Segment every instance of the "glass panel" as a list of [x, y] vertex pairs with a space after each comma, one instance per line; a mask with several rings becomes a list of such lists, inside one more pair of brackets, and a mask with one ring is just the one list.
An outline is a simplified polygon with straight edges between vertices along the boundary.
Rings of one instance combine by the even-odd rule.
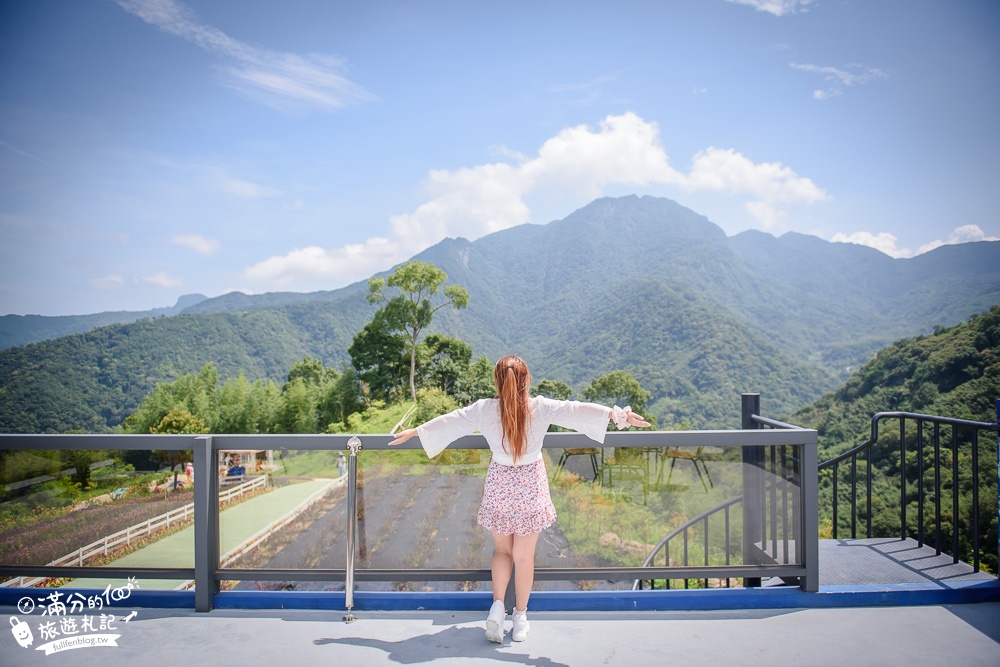
[[[0, 507], [0, 562], [4, 565], [42, 565], [144, 567], [193, 567], [193, 476], [188, 474], [192, 452], [145, 451], [68, 451], [17, 450], [1, 452], [4, 492]], [[48, 580], [32, 577], [18, 580], [18, 585], [67, 585], [80, 587], [121, 585], [121, 580]], [[140, 581], [142, 588], [173, 588], [184, 582]]]
[[[745, 465], [740, 448], [687, 447], [683, 448], [616, 448], [546, 449], [544, 455], [558, 521], [540, 535], [536, 550], [536, 568], [639, 567], [651, 556], [653, 566], [719, 566], [743, 564], [742, 504], [725, 504], [743, 493]], [[362, 451], [358, 457], [358, 521], [355, 564], [360, 577], [365, 570], [490, 569], [494, 540], [476, 521], [491, 453], [484, 450], [448, 450], [430, 462], [421, 451]], [[338, 468], [336, 451], [285, 451], [275, 460], [268, 489], [239, 508], [224, 510], [221, 516], [222, 553], [232, 557], [226, 568], [337, 569], [346, 568], [347, 490]], [[799, 511], [797, 458], [790, 448], [765, 448], [756, 503], [760, 521], [749, 562], [798, 562], [794, 536]], [[357, 581], [357, 590], [490, 590], [490, 581], [422, 581], [417, 577], [410, 581], [386, 582]], [[224, 582], [226, 589], [343, 590], [343, 581], [247, 581]], [[631, 588], [632, 579], [612, 581], [536, 580], [536, 590], [581, 590]], [[718, 508], [707, 520], [696, 521], [665, 544], [660, 541], [701, 513]], [[711, 578], [687, 585], [727, 586], [737, 582]]]
[[[598, 451], [596, 481], [592, 481], [595, 467], [589, 453], [570, 450], [560, 456], [565, 462], [565, 472], [557, 476], [552, 487], [553, 498], [560, 516], [558, 528], [579, 567], [640, 567], [649, 559], [652, 566], [713, 566], [739, 562], [741, 517], [738, 505], [729, 509], [728, 516], [724, 509], [712, 516], [707, 524], [708, 550], [705, 545], [706, 523], [700, 521], [664, 542], [677, 529], [706, 511], [742, 494], [742, 467], [738, 449], [725, 450], [709, 447], [679, 447], [675, 448], [605, 448]], [[572, 582], [582, 589], [631, 588], [633, 580], [592, 581]], [[724, 581], [710, 580], [708, 585], [725, 585]]]
[[[230, 507], [224, 504], [220, 516], [220, 550], [222, 567], [241, 569], [342, 569], [346, 567], [347, 456], [339, 461], [341, 451], [319, 450], [278, 450], [271, 452], [219, 452], [226, 473], [222, 479], [227, 481], [234, 466], [246, 468], [245, 477], [251, 480], [256, 473], [256, 459], [262, 460], [261, 473], [267, 472], [267, 486], [253, 491], [246, 502]], [[268, 581], [230, 580], [222, 582], [222, 589], [254, 590], [343, 590], [343, 582], [319, 581]], [[243, 460], [250, 455], [254, 461], [252, 473]], [[235, 459], [228, 469], [225, 465], [227, 453]], [[372, 457], [375, 452], [365, 452], [363, 456]], [[226, 487], [223, 483], [220, 498]]]
[[[359, 523], [360, 552], [358, 568], [415, 570], [426, 569], [489, 569], [493, 550], [493, 542], [489, 532], [477, 524], [476, 520], [491, 454], [488, 450], [449, 450], [429, 462], [423, 454], [413, 463], [392, 460], [393, 452], [371, 464], [365, 457], [365, 521]], [[489, 581], [414, 581], [395, 582], [359, 582], [359, 589], [426, 590], [491, 590]]]

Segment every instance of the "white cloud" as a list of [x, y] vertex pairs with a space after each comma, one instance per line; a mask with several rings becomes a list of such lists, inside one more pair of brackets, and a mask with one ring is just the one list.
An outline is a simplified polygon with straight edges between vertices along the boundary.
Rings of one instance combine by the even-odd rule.
[[888, 78], [888, 73], [881, 69], [857, 64], [849, 65], [842, 69], [833, 67], [810, 64], [790, 63], [790, 67], [797, 70], [815, 74], [822, 76], [830, 84], [824, 89], [817, 89], [813, 91], [813, 98], [817, 100], [823, 100], [842, 95], [845, 89], [870, 82], [875, 80]]
[[695, 156], [685, 184], [688, 189], [716, 191], [731, 194], [745, 194], [754, 198], [744, 205], [752, 216], [766, 229], [779, 227], [784, 212], [775, 205], [798, 203], [812, 204], [830, 200], [830, 195], [808, 178], [800, 177], [790, 168], [778, 163], [755, 163], [734, 150], [710, 147]]
[[225, 192], [239, 197], [250, 198], [264, 198], [281, 196], [284, 192], [279, 189], [261, 185], [231, 176], [220, 171], [216, 171], [216, 181], [219, 187]]
[[808, 11], [808, 8], [815, 0], [726, 0], [731, 3], [750, 6], [759, 11], [767, 12], [777, 16], [788, 15]]
[[173, 0], [116, 0], [119, 5], [128, 12], [168, 33], [189, 41], [206, 51], [221, 58], [224, 63], [220, 68], [228, 77], [228, 84], [237, 89], [268, 104], [281, 108], [292, 106], [316, 107], [329, 110], [343, 107], [347, 104], [373, 99], [371, 94], [339, 73], [344, 70], [344, 63], [337, 58], [320, 54], [301, 55], [270, 50], [250, 45], [230, 37], [219, 29], [201, 22], [192, 10]]
[[170, 288], [180, 286], [183, 281], [164, 272], [159, 272], [150, 276], [146, 276], [142, 277], [141, 281], [159, 286], [165, 288]]
[[913, 255], [908, 248], [899, 248], [897, 244], [898, 238], [887, 231], [876, 234], [862, 231], [850, 234], [837, 233], [830, 240], [835, 243], [849, 243], [871, 247], [893, 258], [905, 258]]
[[692, 91], [692, 94], [697, 95], [704, 95], [708, 93], [708, 89], [705, 87], [695, 86]]
[[177, 235], [171, 239], [171, 243], [187, 247], [192, 249], [201, 254], [209, 255], [215, 252], [219, 246], [218, 240], [208, 239], [199, 235]]
[[947, 241], [936, 240], [923, 245], [918, 250], [916, 254], [922, 254], [944, 245], [948, 245], [972, 242], [987, 241], [1000, 241], [1000, 237], [991, 236], [987, 236], [979, 226], [974, 224], [959, 227], [953, 230]]
[[748, 198], [747, 209], [765, 228], [779, 225], [785, 205], [818, 203], [831, 198], [823, 189], [780, 163], [755, 163], [736, 151], [711, 147], [695, 155], [688, 174], [674, 169], [661, 143], [659, 126], [632, 113], [606, 117], [596, 129], [585, 125], [567, 128], [543, 143], [535, 158], [504, 150], [512, 159], [452, 170], [432, 170], [423, 185], [428, 200], [410, 213], [391, 216], [389, 235], [369, 239], [364, 243], [329, 249], [313, 246], [296, 249], [285, 255], [272, 257], [246, 269], [244, 277], [253, 282], [286, 286], [304, 280], [313, 288], [319, 280], [329, 287], [363, 277], [407, 258], [446, 237], [474, 238], [531, 221], [531, 211], [524, 199], [530, 195], [563, 197], [580, 206], [602, 195], [608, 185], [646, 186], [667, 185], [690, 191], [707, 191]]
[[874, 248], [894, 258], [907, 258], [922, 254], [944, 245], [949, 245], [982, 241], [1000, 241], [1000, 237], [987, 236], [978, 225], [972, 224], [958, 227], [951, 233], [946, 241], [937, 240], [924, 244], [915, 253], [905, 247], [898, 247], [898, 238], [887, 232], [875, 234], [863, 231], [851, 234], [837, 233], [830, 240], [834, 242], [854, 243]]
[[350, 244], [340, 248], [326, 249], [316, 246], [295, 249], [284, 256], [274, 256], [246, 269], [244, 273], [246, 280], [278, 286], [287, 286], [302, 280], [319, 281], [329, 288], [337, 287], [351, 280], [355, 280], [382, 270], [406, 257], [406, 252], [400, 250], [400, 246], [381, 238], [371, 238], [363, 244]]
[[91, 279], [87, 282], [92, 288], [102, 290], [119, 289], [125, 285], [125, 281], [123, 277], [119, 275], [112, 274], [104, 277]]

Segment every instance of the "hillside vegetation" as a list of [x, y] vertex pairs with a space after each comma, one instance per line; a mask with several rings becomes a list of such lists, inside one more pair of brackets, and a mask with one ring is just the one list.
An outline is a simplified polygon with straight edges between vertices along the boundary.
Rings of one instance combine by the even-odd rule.
[[[426, 333], [440, 333], [468, 342], [477, 357], [492, 359], [513, 352], [526, 358], [535, 377], [565, 382], [578, 396], [594, 377], [618, 369], [630, 372], [651, 392], [650, 411], [660, 424], [688, 423], [697, 427], [732, 428], [738, 424], [739, 392], [760, 391], [771, 414], [789, 414], [834, 389], [881, 348], [903, 337], [930, 333], [935, 326], [951, 326], [1000, 302], [1000, 241], [947, 246], [908, 260], [895, 260], [872, 249], [794, 234], [777, 237], [751, 231], [729, 238], [711, 221], [669, 200], [646, 197], [601, 198], [558, 222], [512, 228], [477, 240], [446, 239], [416, 257], [435, 264], [469, 292], [469, 306], [460, 312], [441, 312]], [[282, 382], [290, 366], [308, 355], [335, 369], [349, 362], [348, 347], [373, 315], [364, 282], [337, 290], [307, 294], [227, 295], [190, 305], [182, 314], [117, 325], [0, 351], [0, 432], [112, 431], [159, 382], [170, 381], [212, 362], [223, 380], [239, 376]]]
[[883, 349], [840, 388], [793, 414], [789, 419], [793, 423], [818, 429], [821, 446], [828, 456], [864, 441], [868, 436], [870, 419], [875, 413], [887, 411], [917, 412], [992, 423], [996, 421], [996, 400], [1000, 398], [1000, 306], [996, 306], [954, 327], [938, 329], [934, 334], [901, 340]]

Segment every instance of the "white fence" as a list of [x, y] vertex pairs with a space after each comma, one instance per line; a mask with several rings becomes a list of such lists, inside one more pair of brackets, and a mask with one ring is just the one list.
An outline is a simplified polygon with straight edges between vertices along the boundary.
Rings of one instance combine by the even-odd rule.
[[[317, 501], [334, 487], [343, 485], [347, 479], [346, 475], [334, 480], [316, 491], [287, 513], [274, 521], [222, 556], [220, 560], [220, 567], [225, 569], [248, 552], [256, 547], [275, 532], [292, 521], [300, 514]], [[174, 590], [183, 590], [188, 588], [193, 584], [193, 580], [188, 580]]]
[[[51, 566], [82, 566], [91, 559], [98, 556], [107, 556], [109, 551], [121, 545], [130, 545], [132, 539], [148, 536], [157, 530], [185, 520], [194, 513], [194, 503], [193, 502], [129, 527], [91, 543], [47, 564]], [[257, 489], [266, 487], [268, 475], [264, 474], [240, 485], [231, 488], [219, 494], [220, 505], [236, 497], [240, 498], [245, 494]], [[26, 578], [21, 576], [0, 583], [0, 587], [30, 587], [44, 581], [47, 577]]]

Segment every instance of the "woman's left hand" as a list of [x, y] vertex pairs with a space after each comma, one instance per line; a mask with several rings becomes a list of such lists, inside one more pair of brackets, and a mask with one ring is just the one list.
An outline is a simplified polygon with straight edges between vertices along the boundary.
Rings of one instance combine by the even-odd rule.
[[396, 438], [388, 443], [388, 446], [395, 446], [404, 443], [417, 434], [417, 430], [415, 428], [411, 428], [400, 432]]
[[645, 428], [651, 426], [651, 424], [645, 420], [642, 416], [635, 412], [629, 411], [626, 416], [629, 425], [640, 428]]

